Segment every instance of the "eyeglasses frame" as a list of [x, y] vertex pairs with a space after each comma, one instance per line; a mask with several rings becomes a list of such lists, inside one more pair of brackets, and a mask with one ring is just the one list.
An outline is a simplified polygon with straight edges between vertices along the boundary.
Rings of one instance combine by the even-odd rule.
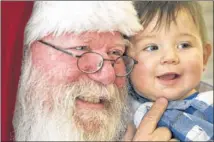
[[78, 58], [78, 59], [82, 57], [85, 54], [92, 53], [97, 54], [101, 56], [103, 61], [101, 67], [100, 65], [99, 69], [93, 72], [86, 72], [80, 69], [79, 64], [78, 66], [78, 61], [80, 60], [77, 60], [77, 66], [80, 71], [84, 73], [91, 74], [98, 72], [101, 68], [102, 69], [104, 62], [105, 61], [109, 61], [113, 62], [112, 64], [113, 68], [116, 61], [124, 56], [131, 58], [134, 62], [134, 64], [130, 71], [130, 73], [129, 71], [126, 75], [122, 76], [116, 75], [118, 77], [123, 77], [127, 76], [131, 73], [133, 69], [135, 64], [139, 64], [137, 63], [139, 62], [131, 57], [124, 55], [119, 57], [115, 60], [108, 59], [102, 58], [104, 57], [100, 54], [96, 52], [89, 51], [84, 53], [80, 55], [76, 55], [72, 53], [62, 49], [63, 48], [58, 47], [43, 40], [39, 40], [37, 41], [43, 44], [49, 46], [47, 47], [52, 47], [54, 49], [62, 52], [73, 57]]

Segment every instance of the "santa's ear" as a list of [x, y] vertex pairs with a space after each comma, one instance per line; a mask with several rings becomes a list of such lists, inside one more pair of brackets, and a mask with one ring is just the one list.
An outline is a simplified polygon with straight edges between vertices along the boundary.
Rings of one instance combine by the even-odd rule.
[[204, 67], [207, 65], [209, 57], [210, 57], [212, 50], [212, 45], [210, 43], [206, 43], [205, 45], [204, 43], [203, 52], [203, 61]]

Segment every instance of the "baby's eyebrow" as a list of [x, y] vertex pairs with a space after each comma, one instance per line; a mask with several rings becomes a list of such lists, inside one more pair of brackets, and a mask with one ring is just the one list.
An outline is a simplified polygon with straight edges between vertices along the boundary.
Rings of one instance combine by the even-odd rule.
[[176, 36], [179, 37], [189, 37], [195, 39], [193, 40], [197, 40], [197, 36], [193, 35], [195, 34], [185, 33], [180, 33]]
[[192, 34], [186, 33], [180, 33], [179, 36], [187, 36], [196, 37]]
[[148, 35], [144, 35], [143, 34], [139, 35], [136, 39], [135, 37], [135, 41], [136, 43], [141, 40], [150, 39], [158, 37], [157, 36], [152, 34], [150, 35], [146, 34]]
[[140, 37], [145, 38], [153, 38], [157, 36], [155, 35], [143, 35]]

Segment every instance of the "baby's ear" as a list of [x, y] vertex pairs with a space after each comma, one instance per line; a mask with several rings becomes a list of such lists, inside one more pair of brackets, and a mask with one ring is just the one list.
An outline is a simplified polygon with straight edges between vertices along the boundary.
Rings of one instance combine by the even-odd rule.
[[211, 54], [212, 50], [212, 45], [209, 43], [205, 43], [204, 47], [203, 48], [203, 60], [204, 66], [206, 66], [208, 62], [208, 60]]

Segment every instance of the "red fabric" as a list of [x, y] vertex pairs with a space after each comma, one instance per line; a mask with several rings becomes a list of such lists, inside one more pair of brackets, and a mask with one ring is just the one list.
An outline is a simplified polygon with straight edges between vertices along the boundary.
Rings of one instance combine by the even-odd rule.
[[12, 122], [13, 112], [15, 104], [16, 95], [20, 73], [21, 67], [21, 63], [23, 51], [23, 46], [24, 28], [30, 16], [32, 9], [33, 1], [2, 1], [1, 4], [1, 31], [1, 42], [2, 46], [1, 57], [1, 80], [1, 106], [2, 110], [1, 111], [1, 127], [2, 125], [1, 134], [1, 141], [7, 141], [11, 140], [12, 132], [13, 131]]

